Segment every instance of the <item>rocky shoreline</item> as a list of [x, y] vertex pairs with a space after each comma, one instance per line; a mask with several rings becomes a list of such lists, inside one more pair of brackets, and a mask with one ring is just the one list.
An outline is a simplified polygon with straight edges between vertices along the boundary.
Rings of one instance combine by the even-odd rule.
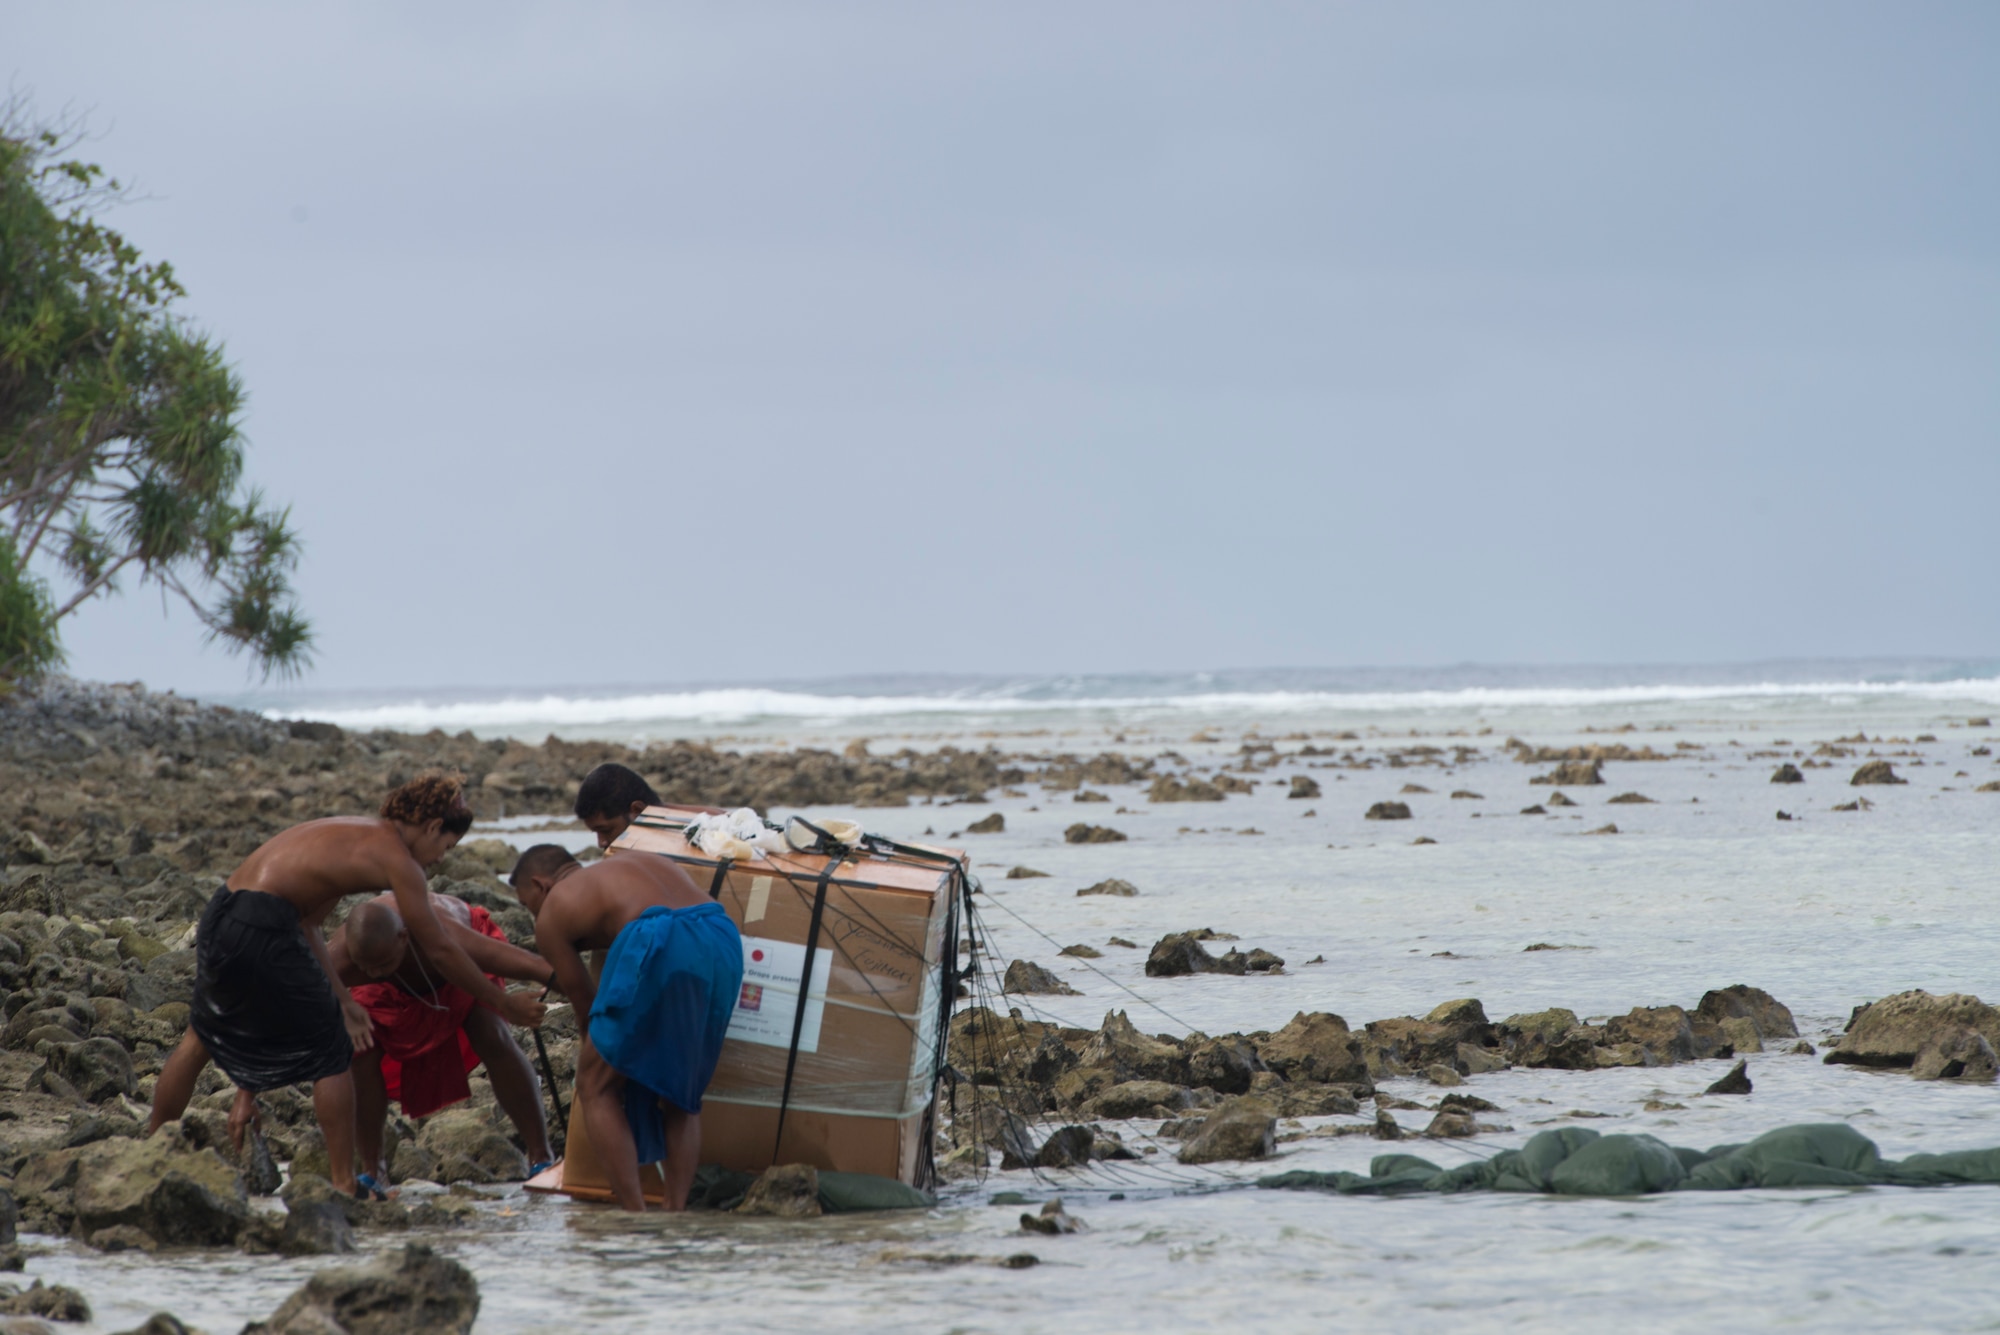
[[[329, 1254], [353, 1250], [353, 1231], [452, 1228], [475, 1218], [481, 1185], [523, 1177], [527, 1164], [482, 1077], [470, 1102], [418, 1123], [391, 1120], [392, 1176], [433, 1185], [400, 1204], [333, 1201], [307, 1095], [290, 1089], [264, 1097], [267, 1143], [236, 1155], [224, 1133], [230, 1090], [211, 1068], [183, 1121], [149, 1142], [137, 1140], [158, 1068], [186, 1025], [193, 923], [218, 881], [269, 834], [306, 818], [372, 812], [387, 788], [432, 765], [464, 772], [479, 816], [567, 815], [581, 776], [607, 759], [636, 767], [670, 802], [777, 807], [978, 804], [1031, 783], [1079, 802], [1106, 801], [1091, 785], [1141, 784], [1153, 802], [1216, 802], [1264, 783], [1290, 784], [1288, 798], [1320, 798], [1316, 779], [1275, 769], [1403, 770], [1497, 756], [1550, 770], [1550, 783], [1599, 784], [1605, 761], [1669, 762], [1686, 753], [1642, 747], [1387, 743], [1370, 748], [1245, 742], [1230, 765], [1197, 768], [1169, 749], [1152, 756], [955, 750], [731, 751], [685, 742], [637, 750], [608, 743], [483, 741], [468, 734], [350, 733], [324, 723], [276, 720], [128, 687], [54, 679], [0, 701], [0, 1267], [22, 1265], [14, 1231], [72, 1236], [102, 1251], [231, 1245], [255, 1252]], [[1165, 1150], [1189, 1165], [1265, 1157], [1282, 1141], [1312, 1135], [1465, 1137], [1493, 1129], [1494, 1104], [1457, 1087], [1508, 1066], [1582, 1071], [1733, 1058], [1784, 1044], [1809, 1053], [1786, 1006], [1753, 986], [1709, 991], [1692, 1006], [1645, 1006], [1591, 1025], [1561, 1007], [1492, 1020], [1472, 998], [1352, 1027], [1339, 1015], [1303, 1012], [1275, 1030], [1223, 1035], [1146, 1035], [1115, 1011], [1095, 1030], [1060, 1027], [976, 1003], [954, 1017], [949, 1042], [955, 1112], [940, 1143], [947, 1174], [1074, 1166]], [[1912, 992], [1859, 1008], [1824, 1060], [1909, 1071], [1919, 1079], [1993, 1080], [2000, 1014], [1975, 998]], [[532, 945], [532, 921], [501, 880], [517, 850], [496, 839], [472, 839], [434, 868], [432, 888], [486, 907], [515, 941]], [[1209, 956], [1206, 933], [1172, 933], [1153, 947], [1147, 974], [1260, 972], [1284, 967], [1266, 951]], [[575, 1018], [559, 1009], [544, 1032], [560, 1080], [574, 1074]], [[1444, 1092], [1434, 1106], [1385, 1094], [1378, 1081], [1419, 1076]], [[1006, 991], [1045, 991], [1050, 971], [1020, 959], [1007, 969]], [[40, 1288], [0, 1299], [34, 1315], [62, 1305]], [[290, 1166], [283, 1214], [257, 1212], [247, 1201], [280, 1190], [279, 1162]], [[1895, 782], [1885, 763], [1869, 759], [1853, 782]], [[1825, 746], [1803, 764], [1826, 767], [1853, 751]], [[1114, 878], [1080, 893], [1131, 893]], [[1423, 1126], [1393, 1115], [1427, 1112]]]

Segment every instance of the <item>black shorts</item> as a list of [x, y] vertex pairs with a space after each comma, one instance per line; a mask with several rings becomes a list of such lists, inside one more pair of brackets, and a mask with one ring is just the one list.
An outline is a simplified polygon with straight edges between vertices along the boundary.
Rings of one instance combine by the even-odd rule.
[[330, 979], [307, 942], [296, 909], [282, 897], [255, 891], [231, 891], [225, 884], [208, 903], [197, 928], [197, 966], [189, 1023], [217, 1064], [238, 1087], [255, 1093], [339, 1074], [350, 1067], [353, 1051]]

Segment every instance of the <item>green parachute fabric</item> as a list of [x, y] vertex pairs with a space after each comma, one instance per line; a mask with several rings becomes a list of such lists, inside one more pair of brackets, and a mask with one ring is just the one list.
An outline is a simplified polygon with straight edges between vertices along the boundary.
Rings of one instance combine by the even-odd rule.
[[1679, 1190], [1733, 1190], [1762, 1187], [2000, 1184], [2000, 1148], [1913, 1156], [1900, 1162], [1883, 1160], [1875, 1144], [1846, 1124], [1804, 1124], [1774, 1129], [1745, 1144], [1716, 1146], [1706, 1151], [1672, 1147], [1647, 1134], [1612, 1134], [1572, 1127], [1538, 1133], [1522, 1147], [1446, 1171], [1409, 1153], [1376, 1156], [1368, 1174], [1296, 1170], [1259, 1179], [1259, 1187], [1369, 1195], [1487, 1190], [1595, 1197], [1629, 1196]]

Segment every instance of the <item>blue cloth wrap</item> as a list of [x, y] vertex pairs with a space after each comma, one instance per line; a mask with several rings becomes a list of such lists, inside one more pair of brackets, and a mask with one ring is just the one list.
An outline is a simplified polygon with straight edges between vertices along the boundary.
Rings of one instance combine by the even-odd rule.
[[708, 903], [681, 909], [650, 907], [620, 931], [609, 948], [589, 1019], [589, 1037], [599, 1054], [626, 1078], [625, 1110], [642, 1164], [663, 1160], [666, 1150], [658, 1100], [663, 1100], [689, 1113], [698, 1113], [740, 993], [743, 968], [741, 936], [720, 904]]

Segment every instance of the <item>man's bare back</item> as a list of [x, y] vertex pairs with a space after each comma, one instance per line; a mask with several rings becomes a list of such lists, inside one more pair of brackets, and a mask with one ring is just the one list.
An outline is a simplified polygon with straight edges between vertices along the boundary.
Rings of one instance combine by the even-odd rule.
[[306, 923], [317, 925], [340, 899], [408, 881], [413, 874], [421, 882], [424, 873], [413, 852], [398, 835], [394, 823], [375, 817], [334, 817], [307, 822], [279, 833], [252, 853], [226, 880], [230, 890], [258, 890], [289, 901]]
[[587, 1015], [596, 989], [580, 952], [606, 949], [624, 928], [651, 907], [680, 909], [710, 902], [709, 897], [679, 865], [665, 858], [647, 855], [622, 855], [604, 858], [586, 867], [572, 862], [551, 876], [537, 876], [516, 887], [523, 901], [536, 915], [537, 950], [555, 967], [557, 983], [582, 1015]]

